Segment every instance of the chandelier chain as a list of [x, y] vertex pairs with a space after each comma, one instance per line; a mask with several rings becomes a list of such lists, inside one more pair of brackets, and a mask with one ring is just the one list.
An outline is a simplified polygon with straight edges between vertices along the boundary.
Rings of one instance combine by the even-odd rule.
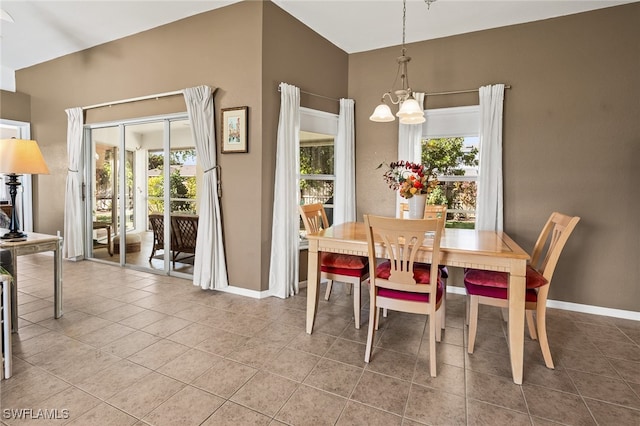
[[405, 46], [405, 42], [406, 22], [406, 0], [403, 0], [403, 20], [402, 39], [402, 47], [404, 51]]

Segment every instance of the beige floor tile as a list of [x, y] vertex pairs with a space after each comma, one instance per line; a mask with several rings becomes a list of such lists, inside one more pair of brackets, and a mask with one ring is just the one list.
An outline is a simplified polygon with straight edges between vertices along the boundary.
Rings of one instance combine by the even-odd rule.
[[208, 334], [209, 337], [205, 340], [196, 345], [196, 348], [202, 350], [221, 356], [225, 356], [243, 346], [251, 338], [219, 329], [212, 329]]
[[167, 317], [167, 315], [157, 312], [149, 310], [143, 310], [143, 311], [128, 317], [118, 322], [123, 325], [141, 330], [149, 325], [162, 319]]
[[531, 415], [561, 423], [570, 424], [590, 425], [595, 423], [584, 402], [578, 395], [557, 391], [551, 389], [538, 386], [524, 384], [523, 388], [525, 399]]
[[282, 349], [282, 346], [260, 338], [255, 337], [246, 341], [243, 345], [238, 347], [230, 353], [225, 356], [228, 358], [251, 366], [255, 368], [263, 368], [268, 364], [279, 354]]
[[417, 360], [416, 356], [385, 349], [381, 348], [376, 348], [371, 360], [366, 367], [367, 370], [399, 378], [403, 380], [411, 380], [414, 374]]
[[144, 417], [144, 421], [157, 426], [192, 425], [199, 425], [206, 419], [225, 402], [225, 400], [202, 390], [190, 386], [186, 386], [146, 416]]
[[215, 394], [224, 398], [229, 398], [249, 380], [255, 375], [258, 370], [243, 364], [224, 359], [219, 359], [213, 366], [192, 382], [193, 385]]
[[112, 323], [104, 327], [86, 334], [80, 335], [75, 338], [94, 347], [100, 348], [118, 339], [128, 335], [136, 331], [135, 329], [116, 323]]
[[465, 398], [430, 388], [414, 384], [411, 388], [405, 412], [405, 417], [409, 419], [427, 424], [458, 425], [465, 425]]
[[158, 368], [157, 371], [168, 376], [187, 383], [191, 382], [201, 375], [219, 361], [219, 357], [210, 353], [194, 349], [190, 349], [169, 362]]
[[102, 347], [101, 350], [112, 354], [122, 358], [126, 358], [159, 341], [161, 338], [139, 331], [135, 331]]
[[142, 331], [146, 332], [153, 335], [164, 338], [182, 329], [191, 324], [191, 322], [180, 318], [171, 316], [168, 316], [143, 328]]
[[306, 378], [304, 384], [344, 397], [349, 397], [353, 391], [364, 371], [362, 368], [353, 366], [328, 359], [321, 359]]
[[229, 399], [237, 403], [271, 417], [275, 415], [285, 403], [298, 386], [297, 383], [282, 377], [260, 371], [254, 376]]
[[531, 421], [528, 414], [522, 412], [514, 411], [505, 408], [492, 405], [482, 402], [473, 400], [469, 400], [467, 406], [467, 425], [480, 426], [480, 425], [487, 426], [501, 425], [518, 426], [531, 426]]
[[317, 356], [308, 353], [287, 348], [283, 348], [278, 355], [267, 362], [264, 366], [265, 370], [298, 382], [302, 382], [316, 365], [321, 358]]
[[346, 405], [336, 425], [337, 426], [356, 426], [360, 425], [377, 426], [391, 426], [395, 425], [399, 426], [403, 424], [402, 419], [400, 416], [387, 412], [362, 404], [350, 400]]
[[163, 339], [128, 357], [129, 360], [133, 362], [154, 370], [171, 361], [172, 361], [190, 349], [189, 347], [164, 339]]
[[10, 379], [2, 381], [2, 391], [0, 394], [0, 402], [3, 409], [34, 407], [38, 407], [42, 401], [70, 387], [68, 383], [38, 368], [32, 367], [26, 368], [23, 372], [13, 375]]
[[628, 382], [640, 384], [640, 363], [636, 362], [616, 359], [607, 359], [610, 363], [617, 372], [621, 378]]
[[367, 405], [400, 415], [404, 413], [405, 407], [411, 386], [410, 382], [379, 374], [365, 371], [352, 394], [351, 399], [361, 402]]
[[336, 340], [337, 337], [314, 331], [311, 335], [304, 333], [299, 334], [286, 346], [297, 350], [311, 353], [315, 355], [322, 356], [326, 353]]
[[69, 425], [74, 426], [123, 426], [134, 425], [137, 421], [137, 419], [114, 407], [105, 403], [103, 403], [89, 411], [78, 418], [70, 422]]
[[122, 390], [105, 401], [108, 403], [134, 417], [142, 418], [155, 409], [172, 396], [182, 389], [185, 385], [175, 380], [160, 374], [152, 372], [130, 386]]
[[569, 374], [574, 382], [578, 390], [583, 397], [595, 399], [640, 410], [640, 399], [630, 387], [627, 383], [622, 380], [598, 375], [569, 370]]
[[130, 386], [152, 372], [152, 370], [123, 359], [114, 363], [108, 367], [78, 383], [77, 386], [81, 389], [103, 400], [107, 399], [122, 390]]
[[297, 389], [278, 413], [275, 418], [278, 420], [290, 425], [315, 425], [320, 426], [325, 425], [329, 426], [335, 424], [347, 401], [346, 399], [303, 385]]
[[465, 397], [465, 370], [462, 368], [442, 363], [437, 365], [436, 377], [431, 377], [429, 363], [426, 361], [419, 360], [417, 364], [415, 374], [412, 382]]
[[212, 337], [212, 334], [215, 329], [205, 325], [196, 323], [192, 323], [175, 332], [167, 337], [168, 339], [190, 347], [194, 347], [205, 340]]
[[585, 399], [586, 403], [598, 424], [603, 425], [630, 426], [637, 426], [640, 422], [640, 411], [633, 409], [586, 398]]
[[227, 401], [210, 416], [201, 426], [235, 426], [242, 425], [265, 426], [270, 424], [271, 418], [255, 411], [229, 401]]
[[99, 317], [115, 322], [121, 321], [132, 316], [140, 313], [145, 311], [145, 309], [138, 306], [128, 304], [124, 304], [124, 305], [104, 312], [98, 315]]
[[364, 358], [366, 345], [364, 344], [338, 338], [334, 342], [330, 349], [325, 353], [325, 357], [330, 359], [360, 367], [364, 367], [365, 365]]
[[521, 386], [514, 384], [512, 380], [507, 378], [480, 373], [472, 371], [466, 371], [466, 394], [468, 398], [507, 408], [513, 410], [527, 413], [527, 408]]

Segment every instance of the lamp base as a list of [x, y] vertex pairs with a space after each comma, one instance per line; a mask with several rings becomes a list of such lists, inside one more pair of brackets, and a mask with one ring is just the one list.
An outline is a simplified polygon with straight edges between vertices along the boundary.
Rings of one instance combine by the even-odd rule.
[[9, 231], [0, 237], [0, 239], [4, 239], [2, 240], [9, 239], [7, 240], [16, 239], [23, 239], [27, 237], [27, 234], [19, 231], [15, 232]]

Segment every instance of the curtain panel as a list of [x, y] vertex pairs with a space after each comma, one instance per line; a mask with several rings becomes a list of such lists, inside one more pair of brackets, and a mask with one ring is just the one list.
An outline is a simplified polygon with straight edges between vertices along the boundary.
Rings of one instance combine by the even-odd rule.
[[490, 86], [484, 86], [479, 88], [480, 110], [480, 154], [478, 184], [478, 191], [476, 203], [476, 229], [503, 231], [503, 186], [502, 153], [503, 108], [504, 90], [504, 83]]
[[[402, 160], [411, 162], [420, 163], [421, 161], [421, 142], [423, 130], [423, 126], [414, 124], [405, 124], [399, 123], [398, 148], [398, 160]], [[424, 105], [425, 93], [421, 92], [414, 92], [413, 94], [420, 107], [424, 110]], [[396, 217], [400, 217], [400, 204], [407, 201], [399, 195], [399, 192], [396, 192]]]
[[191, 124], [192, 134], [196, 147], [196, 155], [204, 171], [202, 190], [199, 202], [199, 220], [194, 263], [193, 284], [204, 289], [222, 289], [228, 287], [228, 278], [223, 241], [220, 204], [217, 194], [218, 183], [217, 167], [213, 91], [209, 86], [200, 86], [183, 90], [187, 111]]
[[67, 135], [67, 145], [68, 167], [65, 189], [64, 224], [64, 239], [62, 257], [69, 259], [81, 259], [84, 255], [83, 232], [82, 192], [82, 172], [81, 168], [83, 164], [82, 157], [83, 124], [83, 110], [79, 107], [65, 110], [68, 118]]
[[355, 191], [355, 140], [354, 117], [354, 100], [350, 99], [340, 99], [340, 110], [338, 120], [338, 131], [335, 142], [335, 173], [334, 200], [333, 223], [342, 223], [356, 220]]
[[269, 279], [269, 290], [272, 295], [283, 299], [296, 294], [299, 290], [299, 215], [298, 211], [299, 199], [299, 174], [300, 160], [299, 156], [300, 142], [299, 138], [300, 126], [300, 88], [284, 83], [280, 83], [281, 103], [278, 126], [275, 179]]

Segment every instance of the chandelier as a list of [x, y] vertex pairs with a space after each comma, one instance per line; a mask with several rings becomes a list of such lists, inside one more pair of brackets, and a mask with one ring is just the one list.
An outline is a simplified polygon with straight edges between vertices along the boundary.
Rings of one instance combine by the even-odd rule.
[[[402, 42], [401, 56], [397, 58], [398, 68], [396, 76], [391, 90], [384, 93], [381, 98], [381, 103], [375, 109], [373, 113], [370, 117], [370, 120], [376, 122], [388, 122], [396, 120], [390, 108], [385, 102], [385, 96], [394, 105], [400, 105], [399, 111], [396, 114], [401, 124], [419, 124], [425, 121], [423, 108], [418, 103], [415, 99], [409, 85], [408, 74], [408, 67], [411, 57], [406, 56], [405, 40], [406, 24], [406, 0], [403, 0], [403, 19]], [[399, 75], [401, 82], [401, 88], [397, 90], [393, 91]], [[436, 0], [425, 0], [428, 6]], [[395, 95], [396, 99], [393, 98], [392, 91]]]

